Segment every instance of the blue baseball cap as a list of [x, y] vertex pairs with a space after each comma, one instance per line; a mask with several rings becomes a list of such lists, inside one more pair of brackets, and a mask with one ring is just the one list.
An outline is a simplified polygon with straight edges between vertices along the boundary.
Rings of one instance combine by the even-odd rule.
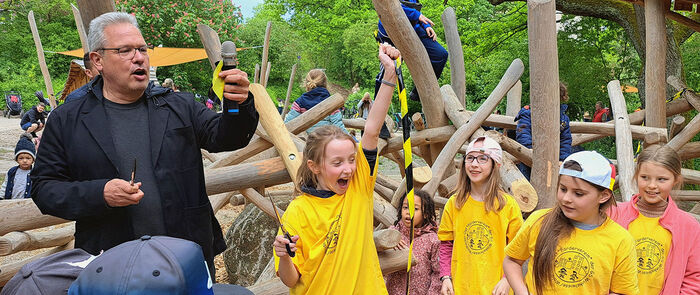
[[104, 294], [185, 294], [214, 295], [212, 280], [200, 246], [196, 243], [187, 240], [163, 236], [144, 236], [139, 239], [121, 244], [104, 252], [87, 265], [76, 281], [70, 287], [67, 293], [72, 295], [85, 294], [97, 295]]
[[72, 249], [59, 252], [24, 265], [7, 283], [0, 292], [1, 295], [24, 295], [47, 294], [66, 294], [67, 290], [76, 279], [86, 266], [95, 257], [80, 249]]

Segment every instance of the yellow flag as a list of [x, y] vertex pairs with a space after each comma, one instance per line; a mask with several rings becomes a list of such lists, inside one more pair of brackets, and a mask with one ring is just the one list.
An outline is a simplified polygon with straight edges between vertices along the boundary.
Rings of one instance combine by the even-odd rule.
[[212, 84], [212, 89], [219, 99], [223, 101], [223, 95], [224, 87], [225, 83], [223, 79], [219, 77], [219, 73], [221, 72], [223, 64], [223, 62], [218, 62], [217, 66], [214, 71], [213, 73]]

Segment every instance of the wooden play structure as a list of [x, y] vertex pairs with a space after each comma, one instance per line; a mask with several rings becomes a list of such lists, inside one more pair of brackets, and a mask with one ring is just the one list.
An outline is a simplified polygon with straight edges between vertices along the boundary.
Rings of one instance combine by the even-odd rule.
[[[419, 91], [426, 122], [418, 115], [413, 117], [416, 131], [411, 134], [412, 153], [424, 159], [428, 166], [414, 168], [414, 186], [429, 192], [440, 206], [445, 204], [457, 182], [456, 169], [469, 141], [477, 136], [489, 136], [499, 142], [504, 150], [503, 165], [500, 170], [503, 189], [514, 197], [524, 213], [554, 205], [558, 173], [559, 129], [550, 126], [559, 126], [559, 96], [555, 12], [555, 0], [528, 0], [528, 22], [530, 74], [530, 102], [532, 109], [533, 149], [529, 149], [496, 131], [483, 131], [481, 125], [515, 130], [514, 117], [521, 106], [523, 63], [519, 58], [513, 61], [489, 96], [476, 111], [465, 110], [465, 70], [454, 10], [448, 6], [442, 16], [451, 64], [451, 84], [440, 87], [434, 75], [426, 52], [396, 0], [372, 0], [376, 10], [390, 37], [401, 52]], [[663, 1], [646, 0], [648, 41], [646, 61], [646, 110], [627, 114], [625, 100], [619, 81], [612, 81], [606, 86], [616, 118], [606, 123], [570, 122], [574, 146], [608, 136], [616, 136], [619, 197], [628, 201], [636, 189], [632, 177], [634, 166], [632, 139], [639, 140], [645, 145], [665, 142], [679, 152], [684, 160], [700, 157], [700, 142], [689, 142], [700, 130], [700, 115], [686, 123], [684, 117], [677, 115], [694, 109], [700, 111], [700, 94], [688, 89], [680, 78], [664, 76], [664, 69], [665, 43]], [[265, 89], [271, 63], [267, 61], [271, 24], [267, 25], [262, 61], [256, 70], [250, 90], [254, 93], [256, 107], [260, 115], [260, 125], [255, 136], [246, 147], [232, 152], [213, 154], [204, 151], [203, 156], [210, 162], [205, 171], [207, 191], [215, 213], [227, 203], [236, 204], [253, 203], [272, 218], [275, 214], [265, 192], [266, 187], [289, 183], [295, 178], [305, 141], [301, 133], [342, 106], [347, 98], [336, 94], [285, 124]], [[65, 220], [41, 214], [31, 200], [0, 201], [0, 256], [36, 249], [48, 249], [42, 253], [14, 263], [0, 266], [0, 286], [4, 285], [22, 266], [30, 261], [73, 246], [74, 224]], [[393, 224], [399, 207], [398, 201], [406, 188], [405, 177], [402, 182], [379, 173], [374, 193], [375, 242], [384, 274], [406, 269], [408, 251], [393, 250], [400, 240], [400, 233], [385, 228]], [[387, 140], [380, 139], [379, 154], [396, 163], [401, 171], [404, 164], [401, 135], [397, 133]], [[75, 14], [80, 26], [103, 12], [115, 10], [112, 1], [96, 1], [78, 0], [79, 7], [89, 13]], [[205, 25], [198, 25], [198, 30], [212, 67], [219, 58], [221, 41], [216, 33]], [[260, 275], [267, 278], [248, 288], [257, 294], [288, 294], [288, 290], [271, 271]], [[700, 201], [700, 194], [696, 191], [675, 191], [676, 201]], [[682, 169], [686, 184], [700, 184], [700, 171]], [[519, 161], [533, 167], [532, 179], [529, 183], [516, 167]], [[666, 83], [681, 94], [678, 99], [665, 103]], [[345, 127], [359, 129], [364, 127], [364, 119], [344, 119]], [[507, 97], [506, 115], [491, 114], [505, 96]], [[289, 84], [291, 90], [296, 69], [294, 64]], [[291, 191], [276, 191], [272, 195], [291, 195]], [[700, 207], [696, 206], [690, 214], [700, 214]], [[666, 126], [667, 118], [672, 118], [669, 131]], [[34, 231], [48, 226], [51, 230]], [[288, 93], [285, 108], [290, 103]]]

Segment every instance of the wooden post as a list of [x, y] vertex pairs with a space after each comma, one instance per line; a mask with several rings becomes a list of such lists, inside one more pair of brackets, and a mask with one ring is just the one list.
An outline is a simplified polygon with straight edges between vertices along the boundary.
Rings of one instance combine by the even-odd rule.
[[447, 7], [441, 16], [445, 33], [445, 39], [448, 47], [451, 76], [451, 85], [460, 102], [465, 106], [465, 95], [466, 91], [465, 72], [464, 59], [461, 39], [459, 36], [455, 11], [452, 7]]
[[376, 192], [373, 195], [374, 202], [373, 203], [373, 209], [374, 219], [382, 224], [387, 227], [392, 226], [397, 216], [397, 208], [393, 207], [391, 203], [380, 196]]
[[686, 125], [685, 117], [677, 115], [673, 117], [669, 131], [669, 133], [668, 137], [671, 138], [675, 137]]
[[[378, 252], [379, 261], [383, 276], [398, 271], [405, 271], [407, 266], [406, 265], [409, 258], [409, 253], [408, 249], [396, 250], [392, 249]], [[411, 259], [411, 265], [414, 266], [418, 263], [417, 262], [414, 254]]]
[[298, 63], [295, 63], [292, 68], [289, 80], [288, 89], [286, 95], [286, 97], [281, 115], [281, 117], [283, 120], [288, 112], [290, 98], [294, 83], [294, 80]]
[[[275, 213], [272, 205], [269, 199], [261, 194], [253, 188], [248, 188], [240, 190], [242, 195], [252, 203], [256, 205], [259, 209], [272, 218], [276, 219]], [[275, 207], [280, 217], [284, 214], [284, 211], [279, 208]]]
[[281, 158], [276, 156], [276, 158], [268, 159], [254, 162], [215, 169], [209, 169], [205, 171], [206, 186], [208, 195], [212, 195], [253, 187], [257, 187], [261, 185], [270, 186], [291, 182], [292, 180]]
[[269, 44], [270, 40], [271, 28], [272, 22], [268, 20], [266, 28], [263, 48], [263, 52], [260, 71], [259, 78], [258, 80], [260, 84], [263, 84], [263, 86], [266, 86], [264, 82], [262, 81], [265, 81], [265, 76], [267, 72], [268, 62]]
[[264, 83], [261, 83], [266, 87], [268, 82], [271, 69], [271, 62], [268, 62], [265, 75]]
[[431, 195], [434, 195], [437, 190], [439, 184], [442, 180], [448, 167], [452, 167], [452, 161], [459, 149], [471, 136], [475, 131], [481, 127], [481, 123], [489, 116], [500, 102], [510, 88], [518, 81], [524, 70], [524, 65], [520, 59], [515, 59], [511, 64], [499, 83], [486, 100], [477, 110], [468, 122], [453, 122], [458, 128], [454, 135], [449, 140], [445, 147], [439, 155], [431, 168], [434, 177], [422, 188]]
[[74, 16], [74, 18], [81, 43], [84, 53], [90, 52], [87, 41], [87, 36], [86, 32], [85, 27], [83, 24], [81, 16], [79, 11], [77, 7], [73, 4], [71, 4], [71, 8]]
[[522, 83], [519, 79], [514, 86], [508, 91], [507, 96], [507, 102], [505, 115], [515, 117], [518, 113], [520, 111], [522, 102], [521, 103], [522, 97]]
[[33, 11], [30, 11], [28, 15], [28, 19], [33, 37], [37, 53], [39, 65], [43, 76], [46, 88], [46, 94], [49, 100], [50, 105], [52, 110], [56, 108], [56, 101], [51, 79], [45, 59], [43, 48], [38, 32], [34, 17]]
[[678, 134], [669, 141], [667, 145], [671, 147], [675, 150], [678, 151], [696, 135], [700, 130], [700, 115], [696, 115]]
[[[448, 125], [448, 120], [446, 115], [441, 97], [439, 86], [427, 54], [425, 49], [406, 16], [398, 1], [384, 0], [372, 0], [379, 17], [389, 36], [392, 41], [400, 51], [403, 59], [408, 67], [420, 96], [424, 113], [429, 127], [432, 128]], [[433, 161], [435, 160], [444, 146], [444, 144], [431, 144], [431, 156]], [[452, 167], [448, 167], [448, 174], [454, 171]]]
[[[423, 158], [429, 166], [433, 166], [433, 161], [430, 148], [428, 145], [421, 145], [418, 147]], [[412, 116], [412, 120], [415, 127], [416, 131], [420, 131], [425, 129], [425, 123], [422, 117], [421, 113], [418, 112], [413, 115]], [[399, 170], [403, 170], [405, 169], [401, 169]]]
[[687, 88], [686, 84], [676, 76], [669, 76], [667, 79], [668, 84], [672, 86], [676, 91], [680, 91], [684, 90], [681, 97], [688, 101], [688, 103], [692, 105], [692, 107], [699, 111], [700, 111], [700, 94], [699, 94], [692, 90]]
[[616, 135], [615, 137], [618, 165], [618, 171], [617, 182], [619, 185], [623, 201], [629, 201], [633, 195], [637, 193], [637, 187], [634, 182], [634, 169], [635, 171], [634, 154], [629, 119], [627, 115], [626, 103], [618, 80], [613, 80], [607, 84], [608, 94], [610, 99], [612, 110], [615, 115], [614, 122]]
[[681, 158], [682, 161], [685, 161], [691, 159], [700, 157], [700, 142], [691, 142], [686, 144], [680, 149], [678, 153]]
[[260, 114], [260, 122], [265, 130], [271, 138], [274, 145], [284, 162], [288, 172], [293, 180], [297, 179], [296, 175], [301, 164], [301, 155], [294, 144], [284, 123], [278, 114], [277, 109], [274, 105], [263, 85], [259, 84], [253, 84], [249, 86], [251, 92], [257, 99], [254, 100], [256, 109]]
[[1, 237], [0, 238], [0, 256], [10, 255], [22, 251], [27, 251], [64, 245], [74, 239], [75, 225], [73, 224], [60, 228], [48, 231], [34, 232], [11, 232]]
[[[488, 136], [494, 139], [501, 145], [502, 149], [512, 155], [525, 165], [532, 166], [532, 150], [526, 147], [514, 140], [502, 134], [495, 130], [490, 130], [485, 132]], [[466, 146], [462, 147], [466, 150]]]
[[208, 26], [203, 24], [197, 24], [197, 31], [200, 37], [201, 41], [203, 45], [212, 69], [215, 69], [217, 61], [221, 60], [221, 42], [217, 32], [212, 29]]
[[17, 231], [24, 231], [69, 222], [69, 221], [54, 216], [42, 214], [32, 199], [18, 199], [13, 200], [3, 200], [0, 204], [0, 224], [3, 224], [0, 228], [0, 236], [4, 235], [10, 232]]
[[90, 22], [95, 18], [105, 13], [110, 12], [116, 12], [116, 6], [113, 0], [77, 0], [77, 4], [79, 9], [82, 20], [83, 26], [88, 29]]
[[555, 204], [556, 188], [558, 177], [559, 143], [559, 121], [560, 117], [559, 76], [556, 22], [556, 9], [554, 0], [532, 0], [528, 2], [528, 29], [530, 77], [530, 101], [532, 117], [532, 125], [533, 157], [539, 159], [533, 163], [530, 181], [539, 195], [538, 209], [551, 207]]
[[260, 79], [260, 64], [256, 64], [255, 67], [254, 79], [254, 83], [259, 83]]
[[645, 59], [645, 101], [646, 117], [645, 126], [666, 128], [666, 112], [665, 108], [666, 88], [666, 63], [667, 41], [665, 20], [664, 13], [669, 8], [666, 8], [667, 0], [647, 0], [644, 7], [646, 56]]
[[398, 230], [390, 229], [382, 229], [384, 230], [374, 231], [373, 236], [374, 240], [377, 251], [382, 251], [392, 249], [398, 245], [401, 239], [401, 234]]

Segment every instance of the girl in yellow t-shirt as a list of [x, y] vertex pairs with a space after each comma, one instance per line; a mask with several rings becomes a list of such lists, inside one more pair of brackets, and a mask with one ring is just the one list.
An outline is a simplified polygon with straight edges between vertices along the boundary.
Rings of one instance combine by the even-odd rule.
[[609, 214], [611, 218], [623, 227], [628, 229], [635, 240], [635, 246], [637, 253], [637, 269], [639, 281], [640, 295], [700, 294], [700, 255], [696, 248], [700, 241], [700, 226], [695, 218], [677, 207], [670, 195], [673, 189], [677, 189], [682, 182], [680, 157], [672, 147], [664, 145], [654, 145], [645, 148], [638, 156], [635, 177], [638, 187], [639, 194], [632, 196], [631, 200], [612, 207]]
[[[625, 229], [607, 217], [605, 210], [615, 203], [612, 190], [615, 174], [614, 166], [603, 156], [594, 151], [585, 151], [572, 154], [566, 158], [560, 168], [557, 195], [557, 205], [551, 209], [538, 210], [529, 217], [514, 239], [506, 248], [506, 258], [502, 264], [507, 278], [516, 295], [525, 294], [635, 294], [639, 293], [636, 265], [636, 255], [633, 238]], [[523, 279], [522, 264], [530, 257], [526, 280]]]
[[[385, 69], [385, 73], [373, 107], [367, 119], [360, 144], [356, 144], [352, 137], [333, 126], [320, 127], [310, 134], [303, 152], [302, 162], [296, 181], [296, 191], [301, 194], [291, 202], [282, 218], [282, 224], [291, 236], [291, 241], [280, 233], [274, 241], [275, 265], [278, 275], [284, 284], [290, 288], [290, 294], [387, 294], [373, 239], [373, 190], [376, 179], [376, 166], [378, 136], [388, 110], [396, 80], [395, 59], [399, 57], [398, 50], [388, 45], [380, 45], [378, 57]], [[290, 258], [286, 246], [295, 254]]]
[[479, 137], [468, 145], [465, 160], [461, 163], [460, 176], [456, 192], [448, 201], [443, 212], [438, 232], [440, 242], [440, 272], [442, 283], [441, 295], [462, 294], [484, 294], [505, 295], [509, 293], [510, 287], [503, 274], [501, 265], [505, 255], [505, 245], [512, 240], [523, 223], [521, 212], [515, 200], [499, 188], [500, 182], [499, 166], [502, 162], [502, 151], [500, 145], [494, 140], [488, 137]]

